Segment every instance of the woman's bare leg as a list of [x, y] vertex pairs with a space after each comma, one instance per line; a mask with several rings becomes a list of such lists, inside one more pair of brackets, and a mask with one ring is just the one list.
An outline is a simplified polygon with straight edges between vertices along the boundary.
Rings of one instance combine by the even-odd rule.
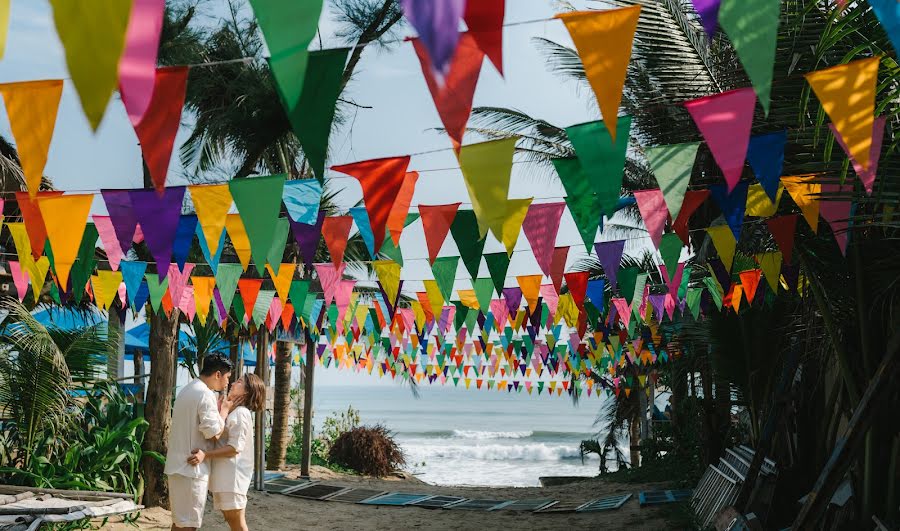
[[224, 518], [229, 526], [231, 531], [248, 531], [248, 529], [245, 518], [245, 509], [237, 509], [235, 510], [222, 510]]

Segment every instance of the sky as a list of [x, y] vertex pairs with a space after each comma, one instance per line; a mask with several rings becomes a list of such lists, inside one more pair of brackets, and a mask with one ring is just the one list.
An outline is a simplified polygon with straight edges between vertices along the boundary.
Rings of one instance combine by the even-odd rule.
[[[442, 127], [411, 44], [403, 41], [384, 48], [368, 47], [344, 98], [362, 105], [343, 128], [331, 135], [329, 165], [442, 149], [446, 151], [413, 157], [410, 168], [421, 172], [412, 205], [462, 202], [465, 209], [470, 201], [448, 138], [433, 129]], [[485, 59], [473, 105], [509, 107], [563, 127], [600, 118], [591, 92], [549, 72], [532, 39], [539, 36], [570, 46], [572, 42], [560, 20], [550, 20], [560, 7], [552, 0], [507, 0], [506, 24], [514, 24], [504, 28], [504, 77], [500, 76], [491, 63]], [[138, 188], [142, 186], [141, 151], [117, 93], [113, 97], [98, 131], [92, 133], [71, 83], [66, 82], [45, 172], [59, 189], [70, 192], [91, 192], [106, 188]], [[68, 78], [63, 49], [56, 34], [49, 4], [46, 0], [13, 1], [6, 52], [0, 64], [0, 82], [61, 78]], [[422, 290], [421, 279], [432, 278], [420, 221], [408, 226], [401, 240], [405, 263], [402, 276], [408, 290]], [[565, 194], [556, 176], [526, 171], [525, 164], [515, 164], [509, 198], [535, 197], [535, 202], [560, 202]], [[525, 236], [520, 235], [511, 263], [507, 285], [516, 285], [515, 275], [540, 273]], [[587, 257], [571, 216], [565, 212], [556, 245], [571, 245], [569, 267]], [[333, 187], [340, 190], [338, 203], [348, 208], [361, 199], [361, 190], [355, 179], [334, 179]], [[179, 132], [170, 169], [169, 185], [185, 184], [176, 150], [190, 130], [185, 124]], [[326, 10], [319, 24], [324, 46], [338, 46], [332, 13]], [[226, 0], [210, 0], [204, 14], [210, 23], [225, 15]], [[470, 285], [466, 270], [460, 263], [455, 289], [468, 289]], [[444, 256], [459, 254], [452, 238], [448, 237], [440, 254]], [[0, 110], [0, 134], [12, 138], [4, 111]], [[501, 251], [504, 247], [490, 235], [484, 253]], [[581, 0], [571, 2], [577, 9], [602, 6], [597, 2]], [[104, 215], [105, 207], [97, 195], [91, 212]], [[597, 241], [622, 237], [609, 232], [598, 236]], [[415, 33], [408, 25], [399, 31], [402, 37]], [[478, 276], [489, 276], [484, 263]]]

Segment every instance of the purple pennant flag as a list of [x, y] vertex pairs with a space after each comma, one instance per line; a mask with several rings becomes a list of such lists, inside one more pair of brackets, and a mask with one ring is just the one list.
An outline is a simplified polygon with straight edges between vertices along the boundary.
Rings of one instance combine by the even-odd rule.
[[665, 302], [666, 294], [651, 294], [648, 298], [657, 316], [658, 320], [662, 321], [665, 309]]
[[228, 311], [226, 309], [222, 300], [220, 292], [218, 288], [214, 286], [214, 299], [220, 320], [220, 323], [225, 320], [228, 315]]
[[602, 267], [613, 291], [617, 290], [617, 275], [623, 253], [624, 252], [625, 240], [618, 240], [616, 241], [601, 242], [595, 244], [595, 249]]
[[164, 193], [161, 197], [155, 189], [141, 190], [133, 190], [129, 192], [131, 202], [136, 220], [141, 225], [147, 245], [156, 262], [160, 281], [167, 277], [171, 261], [174, 243], [178, 229], [185, 190], [185, 186], [165, 188]]
[[401, 0], [401, 4], [406, 17], [417, 32], [422, 42], [426, 47], [433, 66], [438, 73], [445, 73], [447, 66], [454, 55], [459, 41], [459, 25], [465, 10], [466, 0]]
[[315, 255], [321, 236], [323, 223], [325, 218], [325, 212], [320, 210], [318, 214], [316, 225], [311, 225], [295, 222], [289, 218], [294, 237], [298, 244], [300, 252], [308, 268], [312, 269]]
[[692, 0], [693, 5], [700, 18], [703, 27], [707, 34], [709, 39], [713, 38], [716, 32], [718, 23], [718, 13], [721, 0]]
[[522, 291], [519, 287], [503, 288], [503, 297], [505, 300], [511, 316], [514, 319], [522, 300], [523, 295]]
[[727, 293], [731, 285], [731, 275], [721, 260], [712, 260], [708, 262], [724, 292]]
[[101, 190], [105, 203], [118, 240], [123, 253], [128, 251], [131, 247], [137, 225], [137, 220], [133, 209], [129, 190]]

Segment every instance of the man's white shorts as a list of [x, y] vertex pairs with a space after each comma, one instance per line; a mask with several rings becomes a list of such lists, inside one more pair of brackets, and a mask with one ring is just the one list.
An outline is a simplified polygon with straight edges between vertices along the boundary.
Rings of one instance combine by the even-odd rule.
[[168, 475], [168, 481], [171, 513], [173, 524], [178, 527], [187, 528], [201, 528], [207, 495], [208, 478], [193, 478], [177, 474]]
[[247, 504], [248, 499], [246, 494], [235, 493], [231, 492], [213, 492], [213, 498], [214, 508], [221, 511], [225, 511], [245, 509]]

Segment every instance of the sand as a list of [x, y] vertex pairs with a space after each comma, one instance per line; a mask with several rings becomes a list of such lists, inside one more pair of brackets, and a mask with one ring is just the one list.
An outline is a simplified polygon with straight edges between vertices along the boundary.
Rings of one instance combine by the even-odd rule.
[[[634, 496], [619, 510], [596, 513], [537, 514], [526, 512], [497, 512], [427, 509], [412, 507], [384, 507], [299, 499], [277, 494], [262, 493], [251, 490], [247, 512], [248, 525], [251, 530], [408, 530], [464, 530], [477, 529], [542, 530], [580, 529], [629, 530], [662, 530], [668, 528], [657, 507], [640, 508], [637, 499], [637, 491], [665, 488], [662, 484], [618, 484], [594, 479], [557, 487], [533, 488], [448, 487], [428, 485], [412, 477], [380, 479], [338, 474], [322, 467], [314, 467], [313, 477], [331, 484], [375, 488], [387, 491], [453, 495], [464, 497], [519, 500], [548, 498], [569, 501], [586, 501], [615, 494], [633, 492]], [[171, 522], [168, 511], [158, 508], [143, 511], [136, 524], [141, 529], [158, 530], [169, 529]], [[211, 498], [207, 504], [203, 530], [228, 530], [220, 513], [213, 510]], [[109, 523], [104, 529], [123, 530], [135, 528], [122, 523]], [[297, 470], [287, 470], [288, 477], [297, 477]]]

